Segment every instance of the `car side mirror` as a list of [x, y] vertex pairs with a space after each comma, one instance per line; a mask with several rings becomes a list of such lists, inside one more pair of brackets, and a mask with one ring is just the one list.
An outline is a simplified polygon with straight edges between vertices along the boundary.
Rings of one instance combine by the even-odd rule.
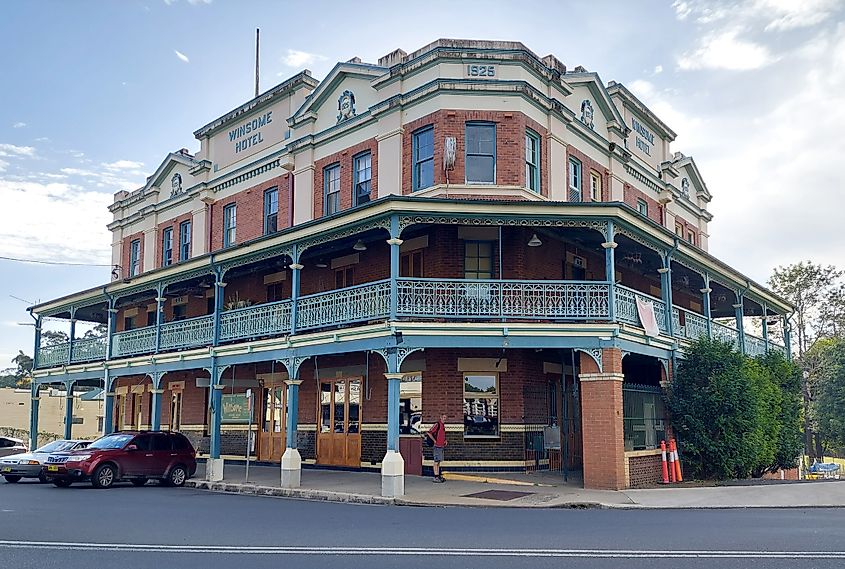
[[138, 449], [137, 445], [133, 444], [131, 444], [126, 447], [127, 452], [128, 451], [137, 451]]

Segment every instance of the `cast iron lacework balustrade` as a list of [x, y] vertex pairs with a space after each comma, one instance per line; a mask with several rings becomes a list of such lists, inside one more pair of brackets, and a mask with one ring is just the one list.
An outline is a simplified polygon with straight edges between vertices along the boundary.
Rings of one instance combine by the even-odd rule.
[[222, 313], [220, 319], [220, 341], [226, 341], [285, 334], [290, 332], [291, 304], [290, 299], [281, 301], [227, 311]]
[[213, 339], [213, 315], [209, 315], [190, 319], [171, 322], [161, 325], [160, 342], [160, 348], [164, 350], [190, 347], [211, 344]]
[[745, 342], [746, 354], [752, 357], [765, 354], [766, 350], [765, 340], [756, 336], [745, 333]]
[[296, 325], [297, 330], [325, 327], [370, 320], [387, 317], [389, 313], [390, 299], [390, 281], [386, 280], [300, 297], [298, 305], [298, 315]]
[[105, 358], [107, 339], [106, 337], [98, 337], [96, 338], [79, 339], [74, 340], [72, 360], [73, 363], [101, 360]]
[[68, 355], [69, 343], [63, 343], [61, 344], [41, 347], [39, 350], [38, 361], [39, 367], [51, 367], [66, 364], [68, 360]]
[[411, 279], [405, 278], [398, 281], [398, 314], [402, 316], [459, 318], [466, 319], [505, 316], [524, 318], [597, 320], [609, 318], [609, 286], [604, 283], [549, 281], [452, 280], [438, 279]]
[[[688, 339], [692, 341], [697, 339], [702, 336], [706, 337], [708, 335], [707, 320], [704, 316], [698, 314], [678, 307], [673, 307], [674, 331], [677, 337]], [[684, 313], [684, 322], [683, 327], [680, 323], [680, 314]]]
[[636, 326], [642, 327], [637, 309], [636, 300], [638, 298], [643, 301], [652, 303], [654, 307], [654, 311], [657, 324], [661, 333], [667, 333], [665, 304], [660, 300], [621, 285], [617, 285], [616, 290], [616, 317], [620, 321], [632, 324]]
[[739, 334], [737, 330], [713, 320], [712, 325], [713, 338], [730, 344], [739, 350]]
[[114, 345], [113, 352], [114, 356], [127, 356], [140, 354], [155, 353], [156, 329], [155, 325], [145, 327], [118, 333], [114, 335], [113, 341]]

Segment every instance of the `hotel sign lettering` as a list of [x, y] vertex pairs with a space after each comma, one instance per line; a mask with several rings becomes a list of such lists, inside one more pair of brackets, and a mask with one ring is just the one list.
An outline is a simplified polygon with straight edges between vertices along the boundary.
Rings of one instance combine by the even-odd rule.
[[246, 122], [228, 132], [229, 142], [234, 142], [234, 149], [236, 154], [258, 144], [264, 142], [262, 128], [272, 123], [272, 111], [268, 111], [262, 115]]
[[631, 117], [632, 128], [636, 134], [635, 141], [637, 148], [647, 155], [651, 157], [651, 147], [655, 144], [654, 140], [655, 138], [653, 134], [635, 118]]

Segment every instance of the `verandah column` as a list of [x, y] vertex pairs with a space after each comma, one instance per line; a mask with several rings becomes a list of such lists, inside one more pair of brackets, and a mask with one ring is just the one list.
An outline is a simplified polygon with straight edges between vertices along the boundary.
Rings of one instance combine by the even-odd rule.
[[107, 368], [104, 372], [104, 407], [103, 430], [102, 432], [103, 436], [113, 433], [114, 427], [113, 423], [114, 403], [114, 393], [109, 372]]
[[394, 346], [387, 351], [387, 372], [385, 376], [388, 383], [387, 414], [388, 429], [387, 438], [387, 450], [382, 462], [382, 496], [389, 497], [404, 496], [404, 460], [399, 451], [399, 422], [400, 400], [400, 383], [402, 375], [399, 371], [399, 366], [397, 350]]
[[305, 267], [299, 261], [300, 254], [298, 244], [293, 244], [292, 261], [290, 265], [292, 279], [291, 280], [291, 305], [290, 328], [290, 334], [294, 335], [296, 332], [298, 316], [298, 302], [300, 293], [301, 281], [301, 270]]
[[152, 382], [152, 387], [151, 391], [152, 397], [151, 408], [151, 430], [156, 431], [160, 430], [161, 426], [162, 400], [163, 389], [161, 389], [161, 381], [166, 372], [154, 372], [150, 374]]
[[699, 291], [702, 293], [703, 309], [706, 320], [708, 338], [713, 338], [712, 327], [711, 304], [711, 292], [709, 275], [705, 273], [703, 276], [704, 280], [704, 287]]
[[31, 384], [31, 399], [30, 422], [30, 450], [35, 450], [38, 446], [38, 433], [39, 411], [40, 398], [39, 395], [39, 386], [34, 380]]
[[606, 259], [606, 278], [609, 288], [608, 309], [609, 307], [609, 319], [611, 322], [615, 321], [615, 249], [618, 245], [614, 240], [614, 225], [612, 221], [607, 221], [606, 240], [601, 246], [605, 249]]
[[220, 446], [222, 415], [222, 395], [223, 385], [220, 385], [219, 381], [227, 366], [218, 366], [216, 355], [211, 355], [211, 367], [205, 368], [210, 374], [210, 423], [209, 457], [206, 463], [206, 479], [210, 481], [218, 481], [223, 479], [224, 460], [220, 458]]
[[735, 313], [736, 327], [738, 334], [738, 348], [741, 354], [745, 354], [746, 352], [744, 327], [743, 318], [744, 313], [743, 296], [742, 292], [738, 291], [737, 290], [736, 295], [737, 302], [733, 306]]
[[622, 384], [624, 377], [622, 371], [622, 352], [617, 348], [604, 348], [601, 353], [601, 369], [590, 355], [580, 351], [580, 370], [578, 376], [580, 382], [582, 417], [584, 487], [590, 489], [601, 489], [618, 490], [626, 487], [625, 472]]
[[403, 242], [399, 237], [399, 223], [398, 216], [392, 215], [390, 221], [390, 239], [386, 240], [390, 247], [390, 295], [389, 318], [391, 321], [396, 319], [398, 304], [398, 280], [400, 273], [400, 248]]
[[299, 367], [296, 363], [295, 358], [290, 358], [287, 364], [289, 379], [285, 380], [287, 387], [286, 440], [286, 448], [281, 460], [281, 486], [287, 488], [298, 488], [301, 484], [301, 456], [298, 450], [298, 410], [299, 388], [302, 382], [299, 378]]
[[66, 383], [66, 400], [64, 434], [64, 439], [71, 439], [72, 435], [73, 408], [74, 404], [73, 397], [73, 386], [74, 382], [70, 382]]
[[671, 280], [671, 253], [661, 254], [663, 264], [662, 268], [657, 269], [661, 279], [661, 290], [662, 300], [664, 304], [664, 313], [666, 334], [670, 337], [674, 337], [674, 331], [673, 304]]

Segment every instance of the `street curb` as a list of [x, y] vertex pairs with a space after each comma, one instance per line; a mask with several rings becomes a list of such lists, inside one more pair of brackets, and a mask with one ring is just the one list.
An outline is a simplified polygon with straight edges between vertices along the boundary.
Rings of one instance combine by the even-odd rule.
[[309, 489], [286, 488], [222, 482], [211, 482], [203, 480], [187, 480], [184, 486], [188, 487], [222, 493], [294, 498], [316, 501], [324, 501], [376, 505], [391, 505], [395, 504], [395, 498], [377, 496]]

